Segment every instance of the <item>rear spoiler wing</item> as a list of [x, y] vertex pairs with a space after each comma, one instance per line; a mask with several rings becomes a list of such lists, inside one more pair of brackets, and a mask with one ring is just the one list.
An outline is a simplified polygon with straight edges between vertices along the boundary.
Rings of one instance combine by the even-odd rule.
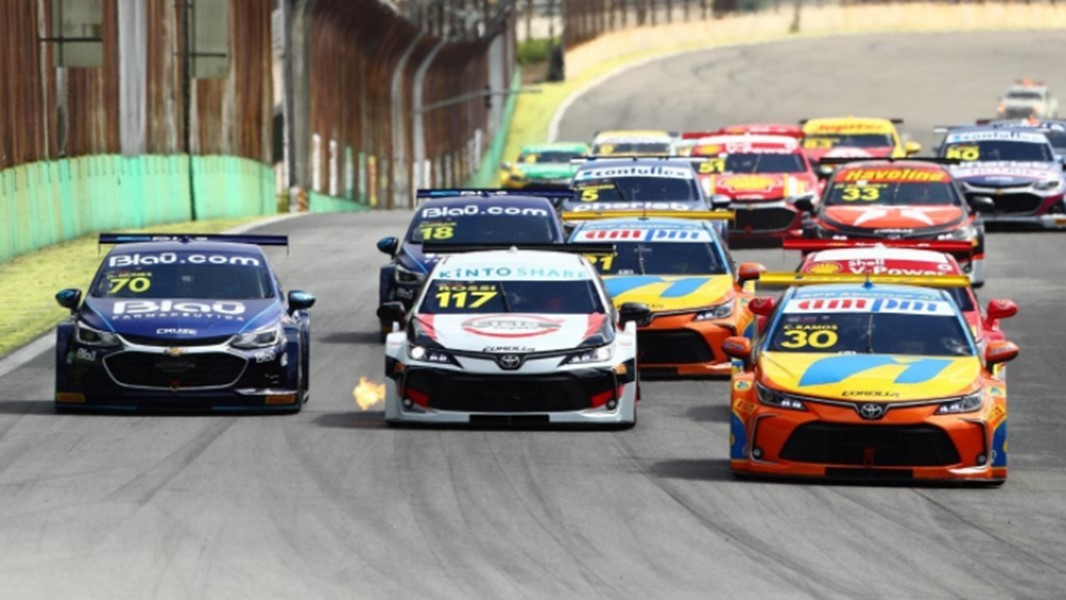
[[621, 161], [628, 160], [636, 161], [641, 160], [667, 160], [684, 161], [688, 157], [667, 154], [659, 155], [620, 154], [612, 155], [590, 155], [582, 157], [570, 158], [570, 164], [583, 164], [587, 162], [600, 161], [617, 160]]
[[437, 189], [417, 189], [416, 194], [416, 205], [420, 204], [420, 201], [442, 198], [469, 197], [474, 198], [490, 198], [514, 196], [541, 197], [549, 200], [552, 204], [557, 206], [561, 201], [573, 197], [573, 191], [568, 189], [545, 188], [504, 189], [498, 188], [441, 188]]
[[784, 239], [783, 244], [783, 250], [797, 250], [806, 254], [812, 252], [832, 249], [849, 248], [864, 248], [875, 247], [921, 249], [953, 254], [968, 254], [972, 252], [974, 246], [968, 241], [938, 241], [900, 240], [843, 240], [821, 239]]
[[[904, 124], [904, 119], [896, 117], [891, 118], [886, 119], [895, 125]], [[801, 126], [813, 119], [809, 118], [802, 118], [798, 122]]]
[[269, 235], [247, 234], [234, 235], [228, 234], [170, 233], [99, 233], [98, 245], [117, 245], [133, 243], [168, 242], [179, 242], [183, 243], [200, 242], [216, 242], [250, 244], [262, 246], [288, 246], [288, 235]]
[[422, 250], [424, 254], [450, 254], [500, 250], [513, 250], [517, 251], [528, 250], [595, 255], [613, 255], [617, 253], [615, 245], [611, 244], [497, 244], [490, 243], [478, 244], [429, 244], [423, 243]]
[[561, 214], [562, 221], [583, 221], [613, 218], [673, 218], [699, 220], [735, 220], [735, 211], [691, 211], [635, 210], [595, 211], [568, 211]]
[[964, 275], [909, 275], [859, 274], [812, 274], [767, 272], [760, 275], [758, 282], [760, 288], [772, 287], [783, 288], [795, 286], [835, 284], [884, 284], [907, 285], [938, 288], [965, 288], [971, 285], [969, 277]]

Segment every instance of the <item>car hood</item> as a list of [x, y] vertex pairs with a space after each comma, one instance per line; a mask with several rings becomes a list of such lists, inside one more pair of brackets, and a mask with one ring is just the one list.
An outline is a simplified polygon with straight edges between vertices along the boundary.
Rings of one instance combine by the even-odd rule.
[[249, 300], [169, 299], [91, 298], [86, 299], [81, 311], [81, 318], [93, 327], [127, 336], [149, 337], [161, 340], [185, 340], [229, 336], [244, 331], [252, 331], [266, 327], [280, 319], [284, 314], [284, 308], [278, 299]]
[[824, 158], [882, 158], [891, 156], [894, 152], [894, 148], [890, 146], [880, 147], [861, 147], [838, 146], [830, 149], [805, 149], [804, 151], [810, 160], [817, 162]]
[[751, 200], [776, 199], [791, 196], [795, 196], [816, 191], [816, 185], [812, 178], [802, 174], [761, 174], [727, 174], [706, 176], [704, 180], [705, 190], [710, 194], [725, 195], [737, 201]]
[[516, 169], [529, 179], [567, 179], [571, 177], [576, 170], [576, 166], [565, 163], [540, 163], [536, 164], [519, 164]]
[[976, 185], [990, 187], [1005, 187], [1030, 184], [1035, 181], [1040, 181], [1058, 178], [1062, 176], [1062, 168], [1059, 163], [994, 161], [996, 162], [975, 162], [951, 167], [951, 171], [956, 180]]
[[840, 400], [900, 402], [951, 397], [970, 393], [980, 386], [981, 365], [977, 357], [940, 357], [873, 354], [843, 354], [764, 352], [759, 357], [759, 367], [764, 381], [772, 387], [799, 395]]
[[415, 326], [424, 335], [446, 349], [474, 352], [537, 352], [573, 349], [602, 329], [606, 316], [601, 313], [588, 315], [560, 314], [492, 313], [488, 314], [462, 314], [434, 315], [420, 314], [415, 316]]
[[918, 229], [953, 225], [965, 217], [961, 207], [948, 205], [934, 206], [875, 206], [858, 207], [846, 206], [829, 206], [824, 208], [823, 215], [829, 221], [850, 227], [869, 229]]
[[605, 276], [604, 280], [608, 293], [612, 297], [615, 307], [627, 302], [644, 303], [654, 312], [702, 308], [719, 304], [733, 296], [733, 278], [729, 274], [707, 276]]

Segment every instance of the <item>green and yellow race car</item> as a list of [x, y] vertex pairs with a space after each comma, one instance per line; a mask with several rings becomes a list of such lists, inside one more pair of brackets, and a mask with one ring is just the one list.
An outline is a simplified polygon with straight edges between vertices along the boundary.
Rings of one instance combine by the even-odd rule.
[[572, 159], [579, 158], [589, 154], [588, 144], [577, 142], [558, 142], [524, 146], [515, 162], [506, 162], [501, 165], [500, 186], [509, 189], [538, 188], [567, 188], [578, 165], [571, 163]]

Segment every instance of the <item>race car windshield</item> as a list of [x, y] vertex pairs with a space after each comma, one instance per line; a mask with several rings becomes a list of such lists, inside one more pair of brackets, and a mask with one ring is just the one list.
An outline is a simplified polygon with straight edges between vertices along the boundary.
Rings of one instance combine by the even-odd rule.
[[724, 166], [724, 172], [729, 173], [801, 173], [806, 171], [801, 157], [796, 154], [772, 153], [739, 153], [737, 154], [729, 154], [726, 158]]
[[437, 279], [432, 281], [418, 312], [423, 314], [512, 313], [552, 314], [581, 314], [604, 313], [604, 308], [596, 288], [591, 280], [567, 281], [548, 280], [462, 281]]
[[677, 177], [620, 177], [609, 180], [596, 180], [584, 181], [574, 186], [575, 202], [636, 202], [659, 201], [695, 201], [700, 198], [696, 186], [696, 180]]
[[959, 320], [953, 315], [934, 315], [886, 313], [813, 313], [791, 314], [785, 312], [771, 335], [768, 350], [779, 352], [807, 352], [941, 356], [973, 356], [974, 350]]
[[1066, 131], [1056, 130], [1045, 130], [1044, 133], [1051, 145], [1060, 155], [1066, 153]]
[[594, 146], [592, 153], [595, 155], [618, 155], [631, 154], [654, 155], [666, 155], [670, 154], [671, 144], [666, 142], [605, 142]]
[[[408, 232], [407, 241], [411, 243], [456, 244], [547, 244], [556, 242], [558, 237], [548, 209], [504, 207], [480, 207], [472, 204], [466, 207], [442, 207], [428, 214], [436, 215], [456, 213], [456, 216], [448, 216], [427, 218], [423, 216], [432, 207], [428, 206], [419, 211]], [[493, 209], [517, 211], [519, 214], [486, 214]]]
[[834, 183], [825, 197], [825, 206], [847, 206], [860, 207], [872, 205], [907, 206], [926, 206], [961, 205], [962, 201], [951, 184], [946, 182], [898, 183], [849, 182], [845, 183]]
[[615, 242], [616, 255], [598, 256], [587, 256], [602, 275], [712, 275], [729, 273], [714, 245], [703, 243], [674, 243], [658, 242], [654, 243]]
[[945, 158], [963, 161], [1012, 161], [1049, 162], [1053, 160], [1053, 152], [1048, 144], [1021, 141], [1001, 140], [983, 140], [981, 141], [963, 141], [944, 145], [943, 154]]
[[[96, 276], [91, 289], [91, 296], [99, 298], [248, 300], [272, 298], [274, 294], [271, 275], [259, 259], [247, 257], [256, 264], [190, 264], [189, 259], [196, 260], [200, 257], [220, 260], [221, 256], [190, 255], [167, 253], [161, 253], [162, 258], [169, 254], [178, 257], [174, 263], [164, 264], [111, 266], [107, 263]], [[111, 255], [108, 262], [114, 263], [117, 256]], [[231, 260], [245, 257], [227, 257]]]
[[538, 164], [569, 163], [570, 159], [578, 158], [582, 155], [576, 152], [560, 151], [549, 151], [545, 152], [523, 154], [518, 158], [518, 162], [528, 164]]
[[1036, 91], [1022, 90], [1014, 90], [1007, 93], [1007, 99], [1014, 100], [1018, 100], [1039, 101], [1043, 99], [1042, 93]]
[[803, 147], [807, 149], [828, 149], [837, 147], [874, 148], [895, 146], [891, 134], [863, 134], [823, 135], [816, 134], [804, 136]]

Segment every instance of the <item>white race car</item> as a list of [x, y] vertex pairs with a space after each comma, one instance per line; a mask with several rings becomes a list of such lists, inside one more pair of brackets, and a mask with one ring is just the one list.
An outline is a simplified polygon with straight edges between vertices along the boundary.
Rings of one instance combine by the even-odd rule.
[[[644, 304], [623, 305], [616, 312], [594, 267], [581, 255], [555, 251], [510, 249], [444, 255], [433, 270], [409, 314], [404, 314], [401, 305], [386, 304], [378, 313], [383, 318], [393, 318], [398, 326], [386, 338], [386, 393], [385, 418], [388, 423], [437, 423], [487, 425], [535, 425], [560, 424], [629, 427], [635, 424], [638, 381], [635, 359], [637, 349], [636, 324], [651, 315]], [[579, 247], [587, 254], [588, 245]]]

